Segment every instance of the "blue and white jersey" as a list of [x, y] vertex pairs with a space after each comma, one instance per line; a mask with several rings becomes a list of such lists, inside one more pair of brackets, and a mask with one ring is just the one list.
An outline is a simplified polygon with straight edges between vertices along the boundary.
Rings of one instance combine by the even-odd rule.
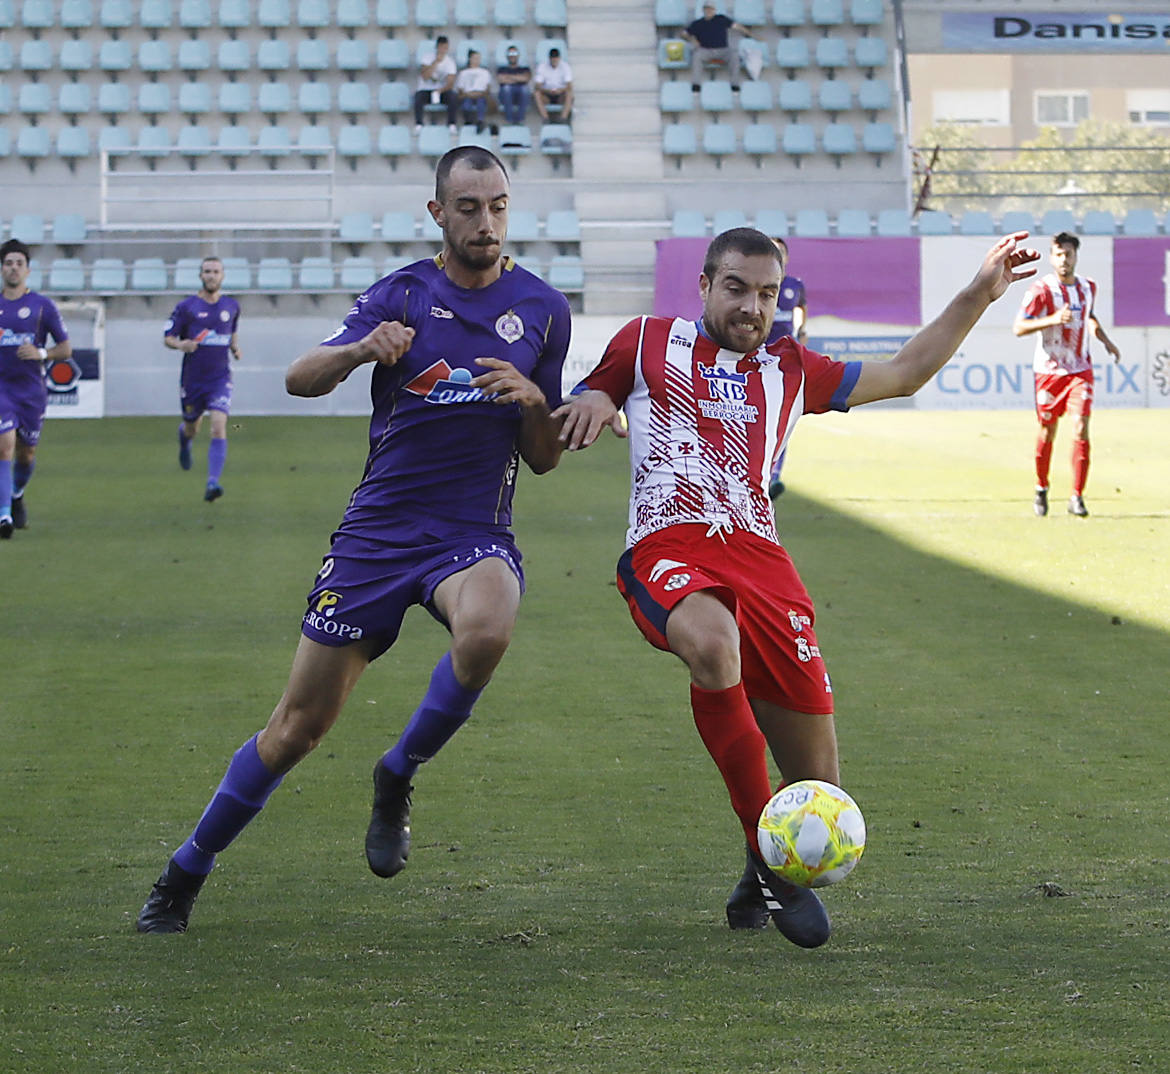
[[9, 390], [30, 398], [44, 398], [46, 391], [43, 376], [43, 363], [33, 360], [24, 360], [17, 357], [17, 349], [26, 342], [40, 348], [45, 347], [50, 336], [55, 344], [63, 342], [69, 337], [56, 306], [50, 299], [36, 292], [27, 291], [16, 299], [0, 297], [0, 376]]
[[240, 315], [240, 307], [235, 299], [222, 294], [214, 304], [210, 304], [196, 294], [183, 299], [174, 309], [164, 329], [164, 336], [174, 336], [184, 340], [196, 340], [199, 344], [197, 349], [183, 358], [181, 378], [182, 387], [187, 391], [193, 393], [206, 386], [230, 379], [230, 346], [232, 335], [236, 332]]
[[501, 531], [510, 525], [512, 500], [519, 459], [517, 441], [521, 423], [520, 406], [497, 404], [467, 382], [490, 370], [475, 363], [478, 357], [491, 357], [506, 361], [539, 386], [552, 409], [560, 405], [562, 367], [570, 340], [570, 310], [565, 296], [505, 256], [500, 278], [484, 288], [466, 289], [450, 281], [438, 257], [413, 263], [379, 281], [359, 297], [340, 328], [323, 342], [340, 346], [360, 340], [382, 322], [402, 322], [416, 331], [411, 347], [393, 367], [375, 363], [371, 378], [370, 449], [364, 475], [352, 497], [340, 532], [377, 538], [390, 522], [400, 533], [414, 525], [422, 533], [443, 533], [468, 526]]

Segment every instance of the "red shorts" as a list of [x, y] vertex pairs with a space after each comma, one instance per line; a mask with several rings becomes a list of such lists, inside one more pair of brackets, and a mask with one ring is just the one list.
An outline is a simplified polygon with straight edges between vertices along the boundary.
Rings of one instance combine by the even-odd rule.
[[617, 584], [639, 629], [655, 647], [669, 651], [665, 626], [671, 610], [683, 597], [700, 590], [712, 590], [735, 615], [740, 634], [742, 677], [748, 697], [807, 714], [833, 713], [832, 689], [813, 628], [815, 618], [813, 604], [787, 552], [782, 547], [753, 534], [735, 531], [724, 540], [708, 536], [705, 524], [679, 524], [644, 538], [626, 552], [619, 561]]
[[1093, 374], [1091, 369], [1078, 373], [1035, 373], [1035, 403], [1038, 420], [1043, 425], [1049, 425], [1068, 412], [1087, 419], [1091, 414], [1093, 390]]

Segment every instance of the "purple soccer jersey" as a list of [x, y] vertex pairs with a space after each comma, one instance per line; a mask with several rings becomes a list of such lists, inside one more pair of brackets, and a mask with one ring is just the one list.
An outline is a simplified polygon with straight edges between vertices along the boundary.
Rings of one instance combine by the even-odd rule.
[[199, 397], [215, 398], [223, 394], [221, 389], [225, 384], [230, 398], [231, 381], [229, 344], [239, 322], [240, 308], [236, 299], [222, 294], [213, 305], [196, 295], [188, 296], [175, 307], [164, 329], [164, 335], [186, 340], [195, 340], [200, 344], [195, 351], [182, 357], [181, 388], [184, 399]]
[[768, 339], [769, 344], [786, 335], [795, 338], [794, 323], [794, 310], [804, 305], [806, 301], [805, 287], [802, 280], [796, 277], [785, 275], [781, 282], [773, 324]]
[[566, 297], [506, 257], [500, 278], [485, 288], [465, 289], [449, 281], [438, 258], [416, 262], [377, 282], [359, 298], [339, 329], [323, 343], [341, 346], [361, 339], [382, 321], [401, 321], [416, 330], [411, 348], [393, 367], [375, 364], [371, 379], [370, 449], [364, 475], [352, 497], [339, 533], [385, 539], [387, 523], [394, 525], [396, 541], [412, 526], [428, 534], [462, 531], [499, 532], [508, 528], [519, 457], [517, 442], [521, 419], [519, 405], [497, 405], [467, 383], [488, 369], [475, 363], [478, 357], [493, 357], [509, 362], [541, 388], [551, 409], [561, 404], [561, 371], [569, 342], [570, 314]]
[[50, 336], [55, 344], [63, 342], [69, 338], [57, 308], [51, 300], [38, 293], [29, 291], [15, 299], [0, 298], [0, 432], [18, 427], [27, 441], [34, 442], [39, 433], [47, 398], [43, 364], [38, 361], [17, 358], [17, 349], [25, 343], [44, 348]]

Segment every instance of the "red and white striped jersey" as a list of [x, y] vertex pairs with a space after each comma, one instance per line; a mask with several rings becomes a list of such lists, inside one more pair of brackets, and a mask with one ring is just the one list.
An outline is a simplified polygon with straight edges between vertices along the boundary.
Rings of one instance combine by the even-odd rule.
[[1033, 368], [1036, 373], [1080, 373], [1091, 369], [1088, 320], [1093, 314], [1098, 283], [1089, 278], [1075, 275], [1072, 284], [1063, 284], [1053, 272], [1033, 282], [1023, 301], [1021, 316], [1028, 319], [1050, 316], [1067, 307], [1072, 315], [1069, 323], [1043, 329], [1037, 333]]
[[696, 321], [642, 316], [627, 323], [611, 340], [600, 362], [576, 389], [602, 389], [625, 413], [629, 424], [631, 481], [628, 545], [652, 533], [678, 523], [702, 523], [723, 531], [740, 528], [778, 543], [771, 503], [766, 492], [768, 473], [802, 414], [848, 409], [846, 401], [861, 371], [859, 362], [843, 363], [811, 351], [787, 337], [746, 355], [723, 349], [701, 332]]

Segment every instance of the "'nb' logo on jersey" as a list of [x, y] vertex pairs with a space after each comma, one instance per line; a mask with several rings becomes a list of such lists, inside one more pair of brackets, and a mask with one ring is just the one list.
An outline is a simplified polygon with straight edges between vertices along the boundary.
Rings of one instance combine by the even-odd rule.
[[698, 371], [710, 388], [712, 398], [734, 403], [743, 402], [747, 399], [747, 374], [721, 369], [717, 367], [700, 366]]

